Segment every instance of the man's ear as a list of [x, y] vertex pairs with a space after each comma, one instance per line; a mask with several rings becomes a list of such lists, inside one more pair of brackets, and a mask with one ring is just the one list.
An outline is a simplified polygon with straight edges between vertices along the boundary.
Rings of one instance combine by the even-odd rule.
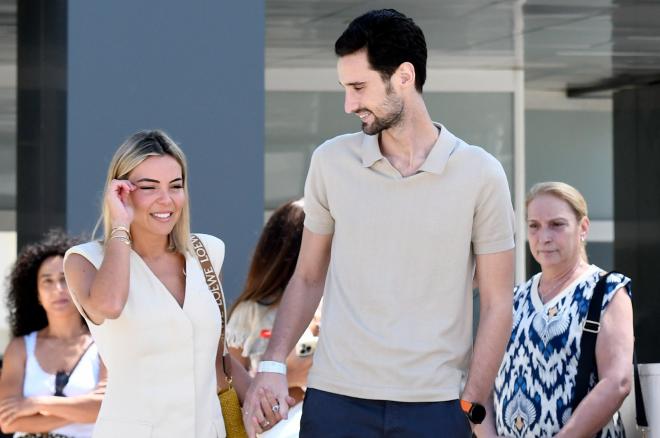
[[395, 72], [397, 84], [401, 87], [415, 87], [415, 69], [411, 62], [404, 62], [399, 66]]

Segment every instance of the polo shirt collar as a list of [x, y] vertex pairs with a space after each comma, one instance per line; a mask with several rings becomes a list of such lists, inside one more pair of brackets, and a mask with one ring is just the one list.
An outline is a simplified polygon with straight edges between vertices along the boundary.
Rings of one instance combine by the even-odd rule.
[[440, 131], [438, 138], [423, 164], [420, 166], [419, 170], [431, 173], [438, 174], [442, 173], [449, 159], [451, 154], [456, 146], [458, 139], [442, 125], [436, 122], [432, 122]]
[[[436, 174], [441, 174], [445, 167], [457, 143], [458, 139], [441, 124], [436, 122], [432, 122], [440, 130], [440, 134], [434, 145], [423, 164], [422, 164], [418, 170]], [[379, 135], [364, 135], [361, 149], [362, 167], [370, 167], [376, 162], [384, 158], [380, 150], [378, 139]]]
[[379, 135], [368, 135], [364, 134], [363, 138], [361, 150], [362, 160], [362, 167], [370, 167], [376, 162], [384, 158], [380, 150], [378, 138], [379, 138]]

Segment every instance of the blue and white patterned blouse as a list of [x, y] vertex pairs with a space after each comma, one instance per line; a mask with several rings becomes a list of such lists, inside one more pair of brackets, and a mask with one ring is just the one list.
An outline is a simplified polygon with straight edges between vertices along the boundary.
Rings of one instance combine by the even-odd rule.
[[[555, 435], [567, 422], [572, 412], [572, 405], [582, 331], [581, 327], [587, 315], [590, 299], [602, 269], [592, 264], [586, 273], [545, 304], [541, 300], [538, 293], [539, 274], [535, 275], [523, 286], [517, 286], [514, 291], [513, 329], [507, 347], [506, 352], [495, 382], [494, 403], [498, 435], [509, 437], [547, 437]], [[630, 278], [612, 273], [607, 280], [607, 286], [602, 305], [601, 316], [619, 288], [626, 286], [630, 295]], [[602, 438], [621, 438], [626, 436], [618, 412], [597, 437]], [[595, 375], [591, 375], [590, 390], [595, 384]]]

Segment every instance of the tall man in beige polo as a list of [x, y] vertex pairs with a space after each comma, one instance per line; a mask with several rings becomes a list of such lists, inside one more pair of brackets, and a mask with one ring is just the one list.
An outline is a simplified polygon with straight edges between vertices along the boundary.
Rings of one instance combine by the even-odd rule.
[[[265, 408], [287, 414], [286, 358], [312, 317], [321, 297], [325, 295], [320, 339], [309, 378], [300, 431], [303, 438], [394, 437], [470, 437], [470, 423], [481, 420], [480, 406], [488, 399], [511, 327], [513, 273], [514, 221], [507, 181], [500, 162], [479, 147], [469, 145], [430, 118], [421, 93], [426, 74], [426, 47], [422, 31], [411, 19], [393, 10], [372, 11], [354, 20], [336, 43], [339, 81], [345, 90], [345, 112], [355, 114], [362, 121], [362, 132], [340, 136], [323, 143], [313, 154], [305, 187], [305, 227], [298, 265], [281, 303], [270, 344], [244, 404], [244, 418], [251, 436], [260, 431]], [[481, 314], [476, 342], [472, 344], [472, 286], [475, 275], [479, 285]], [[267, 387], [275, 393], [280, 404], [269, 406], [260, 394]], [[467, 372], [467, 381], [462, 389], [462, 378]]]

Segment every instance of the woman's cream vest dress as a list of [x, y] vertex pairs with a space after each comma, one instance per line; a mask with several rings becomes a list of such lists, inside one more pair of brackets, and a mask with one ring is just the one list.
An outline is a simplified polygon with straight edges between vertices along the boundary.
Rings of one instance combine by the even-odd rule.
[[[216, 392], [215, 360], [221, 328], [221, 321], [219, 309], [204, 279], [200, 264], [193, 253], [186, 256], [186, 287], [183, 308], [179, 304], [136, 252], [132, 251], [130, 258], [130, 283], [128, 299], [120, 316], [116, 320], [107, 319], [98, 326], [88, 320], [89, 328], [108, 371], [108, 385], [92, 438], [225, 438], [225, 431], [219, 402]], [[103, 258], [103, 247], [99, 242], [93, 241], [70, 249], [64, 258], [74, 253], [83, 256], [99, 269]], [[213, 236], [198, 234], [208, 251], [215, 270], [220, 273], [224, 256], [224, 243]], [[74, 301], [85, 318], [84, 312], [77, 302], [73, 290]]]

